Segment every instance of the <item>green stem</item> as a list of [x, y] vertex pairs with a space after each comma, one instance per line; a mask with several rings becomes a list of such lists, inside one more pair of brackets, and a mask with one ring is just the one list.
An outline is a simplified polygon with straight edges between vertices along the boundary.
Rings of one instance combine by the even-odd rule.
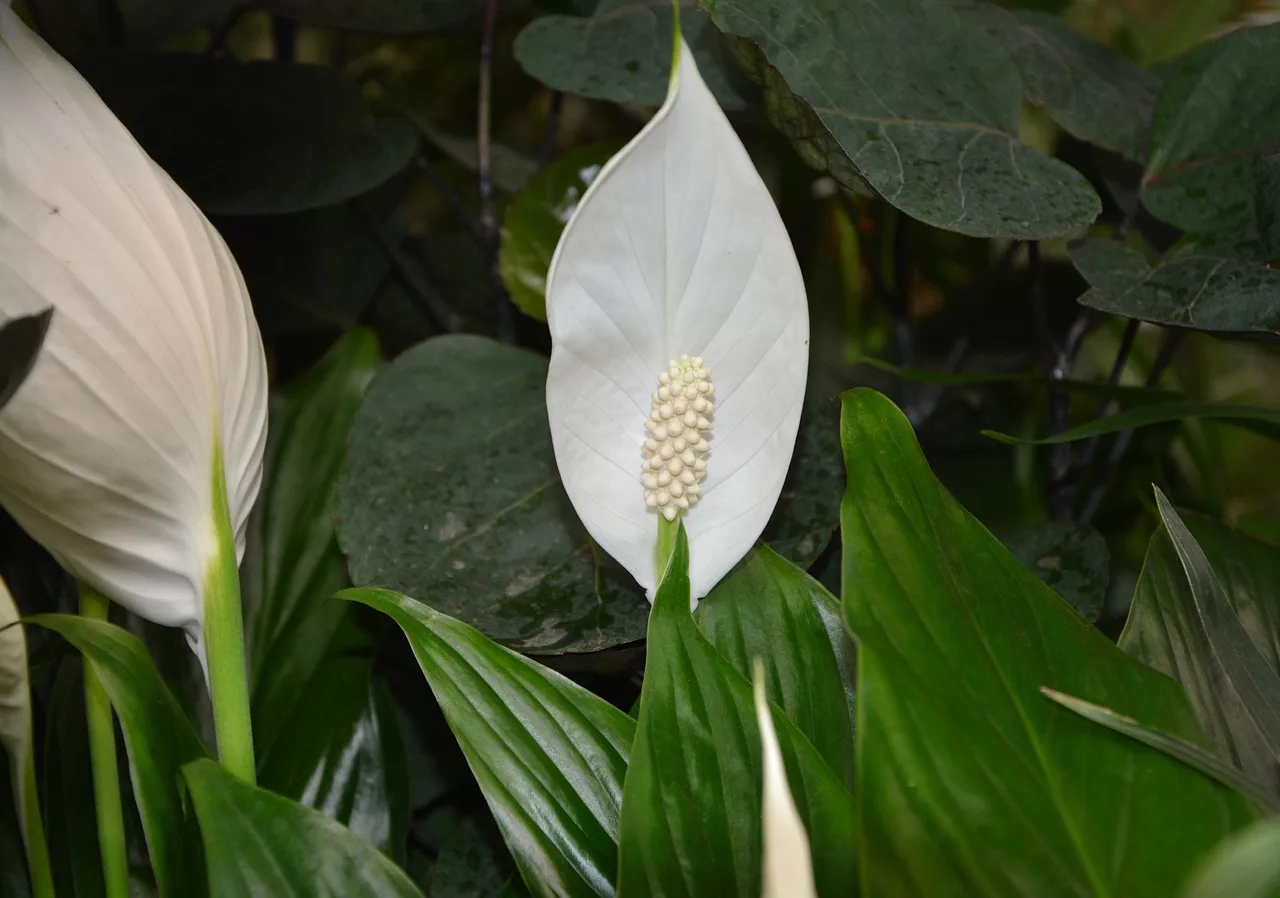
[[240, 587], [235, 542], [230, 517], [221, 451], [216, 446], [213, 475], [214, 521], [217, 549], [206, 573], [203, 607], [203, 635], [219, 760], [229, 772], [252, 784], [256, 782], [254, 753], [245, 655]]
[[[90, 661], [86, 658], [84, 662], [84, 688], [88, 734], [98, 831], [98, 838], [107, 898], [129, 898], [129, 877], [126, 841], [120, 791], [113, 712], [109, 699]], [[108, 600], [83, 582], [80, 586], [81, 614], [87, 618], [105, 621], [108, 616]]]
[[51, 866], [39, 804], [34, 753], [28, 745], [22, 773], [23, 786], [22, 795], [25, 840], [33, 898], [54, 898], [55, 894]]
[[660, 585], [665, 574], [676, 545], [680, 522], [679, 516], [673, 521], [668, 521], [662, 514], [657, 515], [658, 523], [658, 535], [655, 550], [655, 567], [656, 575], [655, 582]]

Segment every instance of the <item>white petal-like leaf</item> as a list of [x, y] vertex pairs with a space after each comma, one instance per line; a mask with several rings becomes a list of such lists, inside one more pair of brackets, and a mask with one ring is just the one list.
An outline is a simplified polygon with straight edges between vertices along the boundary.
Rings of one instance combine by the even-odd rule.
[[763, 769], [762, 844], [763, 861], [762, 898], [816, 898], [809, 841], [791, 795], [784, 765], [765, 692], [763, 670], [757, 661], [754, 682], [754, 693], [758, 724], [761, 732]]
[[42, 352], [29, 377], [0, 415], [0, 503], [74, 575], [148, 619], [186, 629], [199, 640], [203, 583], [215, 540], [213, 505], [214, 459], [220, 450], [237, 548], [242, 549], [247, 516], [258, 489], [266, 421], [266, 370], [261, 341], [239, 270], [213, 227], [165, 173], [157, 167], [76, 71], [26, 28], [6, 5], [0, 10], [0, 322], [54, 306], [55, 314]]
[[701, 598], [750, 549], [772, 513], [791, 459], [806, 382], [809, 332], [805, 289], [792, 245], [775, 205], [740, 141], [699, 75], [691, 53], [682, 39], [666, 102], [636, 138], [610, 160], [585, 195], [562, 235], [548, 275], [547, 312], [553, 345], [547, 389], [548, 410], [557, 462], [567, 493], [592, 538], [631, 572], [653, 600], [658, 514], [646, 508], [640, 479], [644, 430], [659, 372], [682, 353], [704, 358], [716, 392], [714, 430], [701, 501], [684, 515], [690, 542], [692, 597]]

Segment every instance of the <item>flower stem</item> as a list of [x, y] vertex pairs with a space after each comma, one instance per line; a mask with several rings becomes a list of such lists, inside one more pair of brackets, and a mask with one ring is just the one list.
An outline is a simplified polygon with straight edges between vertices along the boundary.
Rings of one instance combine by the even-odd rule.
[[219, 760], [228, 771], [251, 784], [256, 782], [255, 766], [244, 643], [241, 599], [236, 548], [227, 499], [221, 448], [216, 447], [213, 476], [214, 520], [217, 549], [206, 573], [203, 613], [203, 633]]
[[669, 521], [662, 515], [658, 513], [658, 536], [655, 551], [655, 583], [660, 584], [665, 574], [676, 545], [679, 526], [679, 517], [674, 521]]
[[[130, 898], [126, 841], [117, 760], [113, 711], [107, 695], [90, 661], [86, 658], [84, 662], [84, 688], [88, 734], [100, 852], [107, 898]], [[81, 613], [85, 618], [106, 621], [108, 616], [109, 601], [86, 584], [80, 583]]]
[[51, 867], [38, 797], [34, 752], [28, 749], [23, 765], [22, 778], [22, 795], [24, 831], [30, 879], [33, 898], [54, 898], [55, 894]]

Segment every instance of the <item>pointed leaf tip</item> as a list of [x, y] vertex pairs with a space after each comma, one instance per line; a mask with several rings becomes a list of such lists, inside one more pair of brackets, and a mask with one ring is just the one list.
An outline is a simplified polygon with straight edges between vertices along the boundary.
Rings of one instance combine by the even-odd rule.
[[816, 898], [809, 841], [792, 797], [764, 686], [764, 669], [758, 658], [754, 665], [754, 699], [762, 746], [763, 780], [763, 799], [762, 806], [763, 898]]

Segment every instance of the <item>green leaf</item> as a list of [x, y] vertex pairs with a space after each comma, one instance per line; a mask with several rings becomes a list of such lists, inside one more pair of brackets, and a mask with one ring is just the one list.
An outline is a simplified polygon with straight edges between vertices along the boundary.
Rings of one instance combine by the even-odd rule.
[[499, 260], [499, 273], [513, 301], [525, 314], [540, 321], [546, 321], [545, 280], [560, 235], [582, 196], [605, 164], [619, 148], [618, 144], [607, 143], [578, 148], [557, 159], [541, 170], [524, 185], [507, 207], [502, 227]]
[[38, 356], [53, 315], [53, 309], [49, 308], [37, 314], [9, 319], [0, 326], [0, 410], [10, 401], [31, 371]]
[[[8, 776], [0, 776], [0, 898], [31, 898], [22, 830], [18, 812], [19, 801]], [[4, 748], [0, 744], [0, 765], [6, 770], [12, 763]]]
[[212, 896], [269, 896], [276, 898], [347, 898], [358, 895], [397, 896], [422, 896], [406, 875], [381, 853], [323, 814], [237, 779], [210, 759], [189, 763], [181, 769], [198, 819], [208, 865], [209, 891]]
[[420, 34], [441, 29], [478, 15], [480, 6], [473, 0], [257, 0], [256, 6], [276, 15], [323, 27], [383, 34]]
[[1076, 31], [1054, 15], [1028, 10], [1006, 11], [992, 4], [983, 3], [962, 10], [1003, 45], [1019, 69], [1027, 101], [1045, 109], [1055, 122], [1077, 138], [1114, 151], [1134, 161], [1144, 161], [1147, 130], [1155, 107], [1159, 78], [1103, 44]]
[[[1269, 785], [1279, 795], [1275, 732], [1270, 739], [1258, 728], [1249, 685], [1238, 680], [1271, 681], [1271, 703], [1280, 700], [1280, 575], [1280, 550], [1269, 544], [1236, 532], [1218, 521], [1189, 515], [1185, 523], [1166, 515], [1166, 524], [1177, 521], [1181, 552], [1164, 529], [1152, 537], [1126, 626], [1118, 642], [1121, 648], [1146, 664], [1174, 678], [1183, 686], [1214, 749], [1256, 781]], [[1266, 695], [1256, 705], [1265, 709]], [[1208, 554], [1215, 560], [1209, 568]]]
[[158, 673], [140, 640], [122, 629], [103, 621], [61, 614], [44, 614], [27, 618], [28, 622], [57, 632], [81, 652], [97, 674], [119, 720], [128, 755], [131, 780], [160, 894], [188, 897], [204, 893], [200, 846], [185, 810], [179, 768], [194, 759], [207, 757], [206, 749]]
[[[513, 193], [521, 188], [538, 170], [538, 164], [536, 160], [510, 147], [496, 143], [491, 146], [491, 171], [494, 185], [507, 192]], [[420, 119], [415, 120], [415, 125], [425, 140], [470, 172], [478, 172], [478, 147], [475, 139], [447, 134], [436, 129]]]
[[1255, 209], [1261, 254], [1268, 259], [1280, 258], [1280, 155], [1260, 156], [1257, 161], [1257, 191], [1255, 197]]
[[1255, 155], [1276, 151], [1280, 140], [1280, 25], [1240, 29], [1198, 48], [1183, 58], [1164, 84], [1156, 106], [1142, 191], [1142, 203], [1153, 215], [1188, 232], [1252, 237], [1255, 227], [1254, 200], [1258, 185]]
[[725, 33], [738, 36], [739, 58], [753, 79], [762, 84], [771, 120], [795, 145], [804, 160], [853, 188], [864, 178], [887, 201], [909, 215], [934, 226], [975, 236], [1036, 239], [1071, 234], [1092, 222], [1102, 207], [1096, 194], [1079, 172], [1017, 141], [1023, 90], [1017, 69], [995, 39], [962, 21], [955, 11], [926, 0], [904, 0], [891, 4], [837, 0], [798, 0], [784, 5], [773, 0], [706, 0], [714, 23]]
[[480, 631], [389, 590], [355, 589], [339, 593], [339, 597], [362, 602], [389, 615], [401, 626], [485, 796], [530, 891], [537, 895], [613, 895], [617, 864], [618, 816], [635, 724], [626, 714], [552, 671], [489, 640]]
[[242, 63], [227, 59], [173, 53], [111, 56], [85, 68], [84, 75], [157, 163], [208, 213], [231, 215], [281, 214], [330, 205], [367, 192], [400, 172], [418, 147], [413, 127], [402, 120], [375, 121], [357, 86], [334, 68], [267, 61]]
[[1005, 546], [1027, 569], [1069, 603], [1087, 620], [1096, 621], [1103, 609], [1110, 572], [1110, 556], [1106, 542], [1100, 533], [1091, 527], [1068, 521], [1049, 521], [1025, 527], [1005, 536], [1002, 540]]
[[[761, 890], [761, 838], [762, 776], [759, 733], [755, 717], [751, 684], [702, 636], [690, 612], [687, 539], [682, 525], [678, 530], [676, 546], [654, 601], [637, 731], [623, 797], [618, 889], [620, 897], [651, 896], [759, 895]], [[856, 888], [852, 799], [828, 765], [790, 719], [775, 712], [775, 726], [797, 808], [810, 838], [816, 882], [822, 895], [851, 895]]]
[[842, 429], [848, 481], [842, 511], [844, 613], [858, 645], [858, 830], [864, 895], [1170, 895], [1191, 863], [1252, 814], [1243, 799], [1172, 758], [1103, 731], [1044, 700], [1038, 690], [1043, 685], [1113, 708], [1182, 738], [1196, 738], [1195, 720], [1177, 685], [1124, 655], [1034, 576], [944, 490], [930, 471], [907, 419], [887, 398], [862, 388], [845, 395]]
[[843, 624], [839, 602], [820, 583], [760, 543], [699, 605], [695, 620], [706, 638], [744, 679], [752, 676], [755, 660], [763, 661], [767, 692], [817, 750], [849, 791], [854, 787], [854, 646]]
[[1272, 331], [1280, 327], [1280, 273], [1261, 263], [1235, 257], [1234, 251], [1217, 251], [1210, 248], [1168, 258], [1151, 267], [1139, 251], [1106, 238], [1091, 238], [1071, 247], [1071, 259], [1092, 286], [1078, 301], [1096, 309], [1161, 324], [1213, 331]]
[[[540, 17], [520, 31], [513, 49], [516, 58], [527, 74], [554, 89], [596, 99], [658, 107], [666, 97], [672, 56], [673, 16], [672, 3], [653, 3], [642, 0], [602, 0], [591, 17], [556, 15]], [[694, 54], [700, 74], [724, 109], [736, 109], [746, 105], [733, 80], [733, 65], [724, 59], [723, 43], [704, 12], [682, 2], [680, 30]]]
[[431, 597], [433, 608], [471, 624], [499, 643], [528, 653], [592, 651], [643, 639], [650, 605], [632, 579], [588, 540], [559, 482], [545, 411], [546, 360], [533, 352], [470, 336], [446, 336], [426, 341], [397, 358], [374, 381], [351, 429], [346, 465], [339, 492], [339, 540], [348, 557], [353, 582]]
[[[839, 523], [839, 495], [843, 480], [843, 468], [839, 455], [839, 427], [833, 403], [809, 400], [803, 409], [792, 463], [773, 514], [760, 539], [782, 556], [802, 568], [809, 568], [827, 547]], [[750, 667], [739, 671], [750, 678]]]
[[1257, 822], [1219, 844], [1197, 869], [1180, 894], [1183, 898], [1272, 898], [1280, 893], [1280, 817]]
[[1042, 687], [1041, 692], [1049, 699], [1093, 722], [1134, 739], [1179, 760], [1193, 768], [1250, 798], [1268, 814], [1280, 813], [1280, 800], [1264, 786], [1252, 780], [1240, 770], [1195, 744], [1146, 725], [1106, 708]]
[[1065, 443], [1156, 424], [1176, 422], [1191, 418], [1212, 419], [1247, 426], [1247, 422], [1257, 422], [1248, 428], [1273, 436], [1280, 436], [1280, 409], [1224, 403], [1188, 400], [1184, 401], [1154, 403], [1120, 411], [1044, 438], [1036, 439], [1025, 438], [983, 429], [983, 434], [1002, 443], [1014, 445], [1039, 445]]
[[428, 898], [526, 898], [528, 894], [514, 870], [510, 858], [495, 832], [491, 841], [474, 819], [466, 819], [447, 838], [442, 845], [432, 873]]

